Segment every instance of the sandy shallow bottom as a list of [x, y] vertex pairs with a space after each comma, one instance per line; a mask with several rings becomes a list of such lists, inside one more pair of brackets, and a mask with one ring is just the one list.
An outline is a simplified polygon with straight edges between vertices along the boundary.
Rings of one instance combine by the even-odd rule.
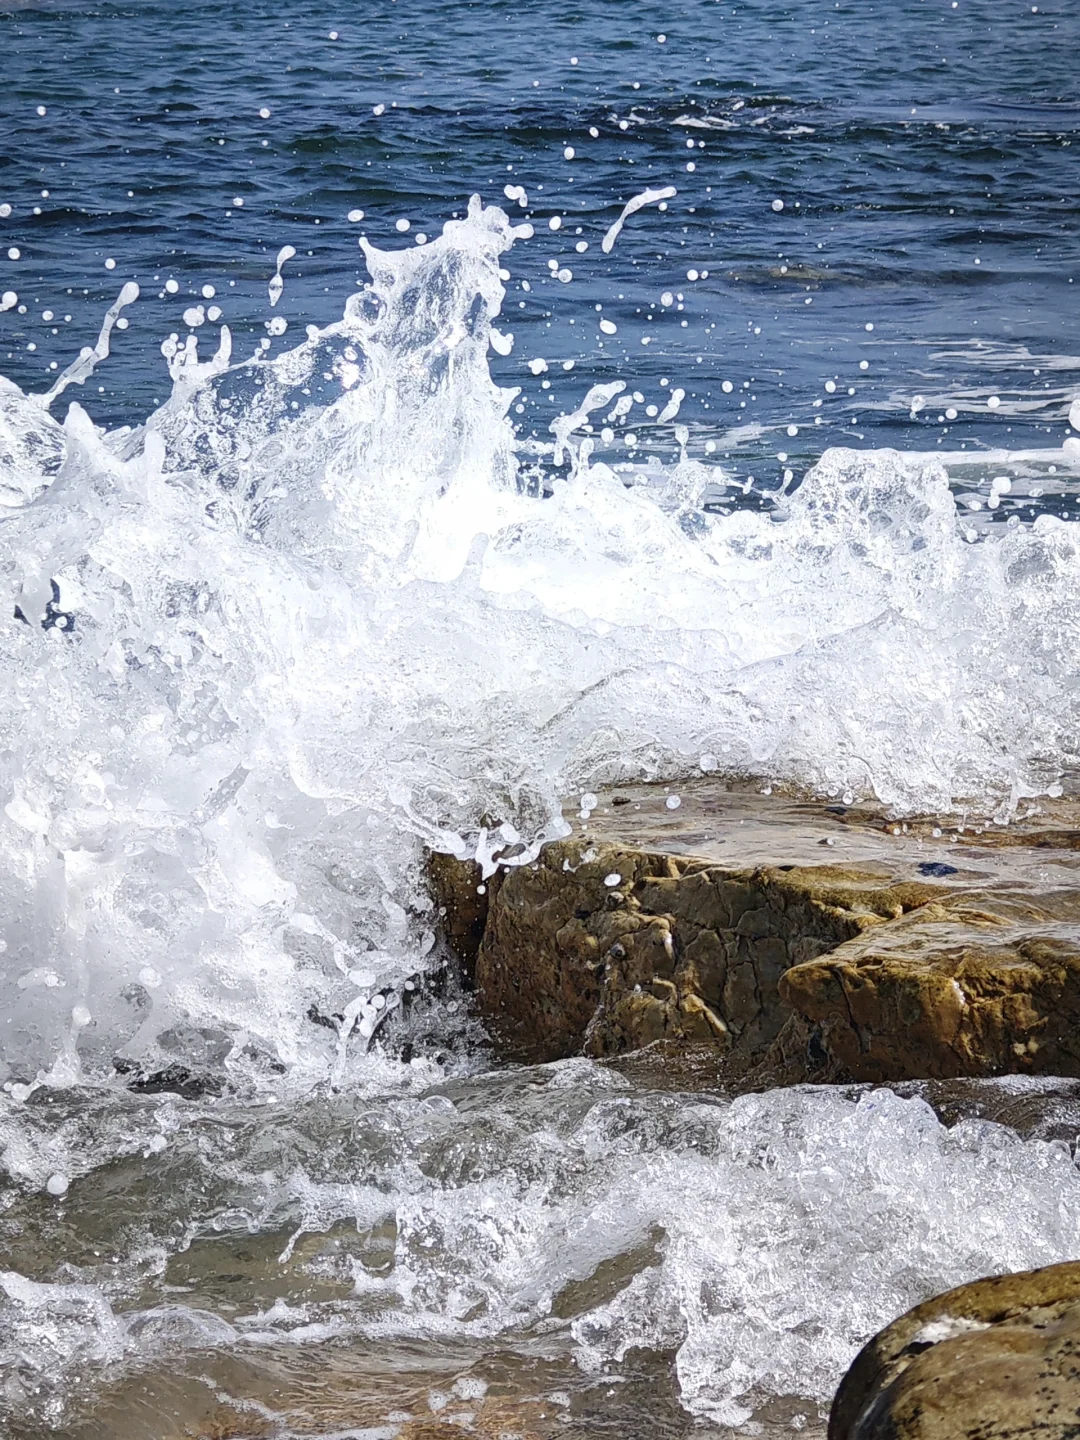
[[[53, 1433], [76, 1440], [110, 1436], [122, 1440], [282, 1440], [286, 1437], [354, 1437], [358, 1440], [451, 1440], [464, 1434], [487, 1440], [547, 1440], [551, 1437], [616, 1437], [620, 1440], [680, 1440], [691, 1435], [713, 1440], [742, 1435], [774, 1440], [797, 1433], [818, 1440], [826, 1431], [817, 1407], [800, 1399], [768, 1398], [752, 1420], [735, 1429], [695, 1423], [680, 1406], [668, 1356], [639, 1355], [616, 1376], [587, 1382], [569, 1358], [552, 1353], [557, 1347], [538, 1342], [517, 1351], [417, 1344], [390, 1347], [358, 1343], [297, 1349], [272, 1348], [256, 1357], [228, 1357], [207, 1352], [191, 1356], [182, 1369], [129, 1378], [96, 1394], [82, 1413]], [[41, 1431], [15, 1425], [12, 1440], [27, 1440]]]

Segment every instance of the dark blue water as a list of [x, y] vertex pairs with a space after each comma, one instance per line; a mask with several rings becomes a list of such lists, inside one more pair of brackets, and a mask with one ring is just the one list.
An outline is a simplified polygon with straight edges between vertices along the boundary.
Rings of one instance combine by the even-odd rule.
[[[137, 279], [144, 296], [82, 400], [100, 423], [136, 423], [168, 390], [159, 345], [192, 305], [216, 305], [244, 355], [268, 332], [267, 284], [280, 245], [296, 246], [279, 311], [290, 326], [274, 347], [296, 343], [304, 324], [330, 321], [365, 274], [358, 236], [392, 247], [434, 236], [475, 190], [534, 221], [537, 236], [512, 252], [504, 324], [516, 337], [510, 357], [492, 356], [497, 379], [523, 388], [514, 418], [523, 435], [546, 439], [551, 415], [576, 404], [588, 382], [622, 375], [641, 397], [611, 446], [617, 459], [629, 428], [641, 454], [673, 445], [672, 427], [651, 424], [673, 388], [683, 387], [691, 453], [771, 485], [833, 443], [947, 451], [1057, 447], [1067, 433], [1068, 400], [1080, 387], [1080, 218], [1076, 169], [1080, 154], [1080, 14], [1070, 0], [925, 0], [646, 4], [408, 0], [278, 11], [256, 1], [143, 4], [0, 4], [0, 205], [0, 291], [15, 290], [20, 304], [0, 315], [0, 370], [26, 389], [40, 388], [96, 335], [102, 313], [125, 279]], [[632, 194], [666, 184], [679, 190], [664, 212], [650, 206], [630, 220], [611, 256], [600, 252], [602, 236]], [[524, 186], [527, 207], [502, 199], [505, 185]], [[210, 322], [199, 331], [204, 354], [217, 344]]]

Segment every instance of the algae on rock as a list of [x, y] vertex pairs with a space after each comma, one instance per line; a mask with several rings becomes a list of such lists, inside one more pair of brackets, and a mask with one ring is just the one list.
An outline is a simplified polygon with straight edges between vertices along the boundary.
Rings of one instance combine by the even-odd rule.
[[1080, 1262], [1067, 1262], [1038, 1270], [989, 1278], [966, 1284], [915, 1307], [880, 1332], [857, 1356], [835, 1396], [829, 1424], [828, 1440], [1030, 1440], [1074, 1440], [1080, 1432]]

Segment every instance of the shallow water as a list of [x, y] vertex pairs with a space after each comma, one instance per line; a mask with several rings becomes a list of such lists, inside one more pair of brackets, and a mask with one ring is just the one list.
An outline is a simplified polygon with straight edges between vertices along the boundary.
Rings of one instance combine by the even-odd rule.
[[[371, 1076], [367, 1092], [264, 1104], [42, 1095], [2, 1117], [11, 1181], [3, 1195], [5, 1404], [15, 1433], [112, 1434], [134, 1437], [213, 1433], [262, 1434], [350, 1434], [440, 1415], [502, 1407], [491, 1422], [530, 1433], [691, 1434], [694, 1415], [727, 1433], [789, 1433], [798, 1414], [810, 1428], [864, 1336], [919, 1299], [986, 1271], [1045, 1264], [1074, 1254], [1080, 1215], [1080, 1182], [1072, 1149], [1080, 1123], [1075, 1082], [1017, 1081], [939, 1084], [923, 1091], [951, 1122], [948, 1129], [914, 1086], [906, 1098], [861, 1086], [741, 1096], [643, 1087], [640, 1073], [571, 1060], [551, 1066], [431, 1082], [430, 1074]], [[52, 1166], [67, 1172], [72, 1185], [60, 1201], [39, 1189]], [[958, 1110], [1007, 1117], [1023, 1134], [989, 1117], [956, 1121]]]
[[[658, 1058], [500, 1067], [444, 961], [421, 861], [430, 846], [494, 864], [524, 864], [608, 783], [732, 774], [895, 810], [1007, 821], [1077, 786], [1080, 563], [1072, 521], [1080, 463], [1073, 148], [1080, 120], [1074, 6], [944, 3], [626, 6], [380, 4], [288, 18], [253, 4], [0, 4], [0, 586], [0, 1423], [13, 1437], [343, 1436], [443, 1440], [449, 1435], [819, 1435], [830, 1392], [860, 1343], [905, 1306], [971, 1276], [1077, 1254], [1076, 1085], [1014, 1081], [894, 1093], [822, 1088], [734, 1098]], [[612, 236], [626, 202], [654, 191]]]

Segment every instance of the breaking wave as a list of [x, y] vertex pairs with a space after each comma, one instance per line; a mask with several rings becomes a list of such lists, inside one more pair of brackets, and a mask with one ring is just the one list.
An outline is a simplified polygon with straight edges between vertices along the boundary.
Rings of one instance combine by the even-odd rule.
[[[60, 424], [48, 408], [108, 353], [108, 332], [43, 398], [0, 381], [0, 574], [6, 587], [0, 651], [0, 1009], [5, 1021], [0, 1077], [14, 1094], [110, 1072], [115, 1063], [212, 1056], [259, 1075], [344, 1076], [437, 943], [420, 863], [424, 846], [521, 864], [564, 828], [559, 797], [602, 781], [718, 770], [877, 799], [900, 812], [977, 802], [1005, 816], [1021, 797], [1057, 792], [1077, 760], [1080, 569], [1074, 528], [1050, 516], [992, 527], [974, 544], [940, 463], [888, 451], [831, 450], [771, 512], [706, 513], [701, 497], [722, 475], [686, 454], [667, 466], [617, 470], [596, 456], [594, 427], [615, 409], [622, 381], [591, 388], [543, 455], [517, 440], [507, 413], [515, 394], [493, 384], [487, 359], [503, 294], [502, 256], [523, 228], [477, 201], [433, 243], [391, 253], [365, 246], [371, 279], [336, 322], [276, 357], [233, 362], [227, 329], [215, 357], [200, 361], [194, 339], [165, 341], [173, 394], [139, 429], [101, 432], [75, 402]], [[344, 1014], [337, 1033], [309, 1017]]]
[[[373, 1102], [349, 1095], [283, 1113], [180, 1105], [170, 1096], [138, 1102], [107, 1120], [23, 1109], [19, 1124], [0, 1122], [15, 1175], [33, 1180], [36, 1165], [86, 1161], [88, 1139], [124, 1157], [84, 1179], [68, 1217], [43, 1219], [48, 1238], [21, 1263], [51, 1279], [0, 1269], [0, 1361], [10, 1377], [0, 1400], [21, 1417], [62, 1418], [64, 1394], [88, 1367], [167, 1371], [191, 1352], [230, 1354], [361, 1340], [379, 1356], [419, 1340], [426, 1356], [456, 1345], [461, 1366], [503, 1344], [546, 1344], [608, 1395], [627, 1356], [646, 1350], [672, 1357], [682, 1404], [692, 1415], [738, 1427], [771, 1395], [824, 1405], [859, 1347], [875, 1330], [924, 1297], [983, 1274], [1056, 1262], [1073, 1256], [1080, 1213], [1080, 1176], [1068, 1143], [1021, 1137], [1005, 1126], [974, 1118], [946, 1128], [925, 1100], [858, 1088], [783, 1090], [728, 1101], [713, 1095], [643, 1094], [592, 1061], [575, 1060], [537, 1069], [491, 1075]], [[100, 1259], [101, 1235], [114, 1232], [118, 1182], [123, 1185], [125, 1224], [107, 1265]], [[265, 1400], [289, 1410], [287, 1396], [268, 1387]], [[1075, 1133], [1075, 1098], [1064, 1101]]]

